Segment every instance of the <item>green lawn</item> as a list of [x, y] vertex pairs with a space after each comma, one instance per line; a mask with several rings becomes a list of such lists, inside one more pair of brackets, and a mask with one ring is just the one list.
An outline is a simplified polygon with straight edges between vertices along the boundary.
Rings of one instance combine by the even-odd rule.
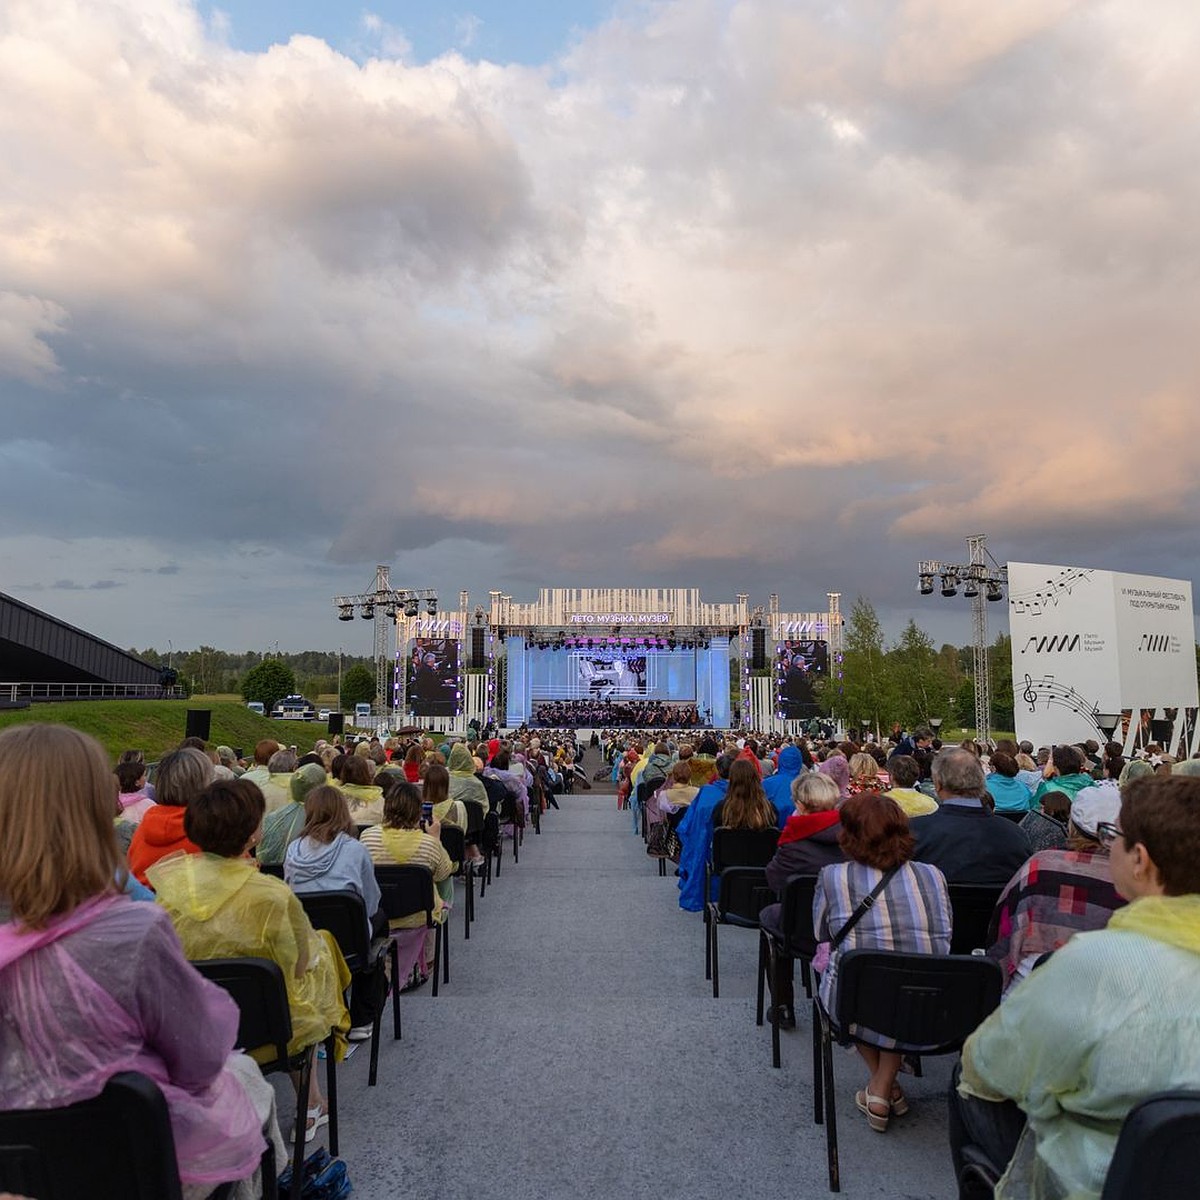
[[212, 710], [210, 745], [229, 745], [251, 755], [256, 741], [270, 737], [288, 745], [295, 744], [300, 753], [308, 752], [319, 737], [325, 736], [325, 722], [272, 721], [249, 711], [241, 701], [194, 698], [190, 701], [103, 700], [31, 705], [29, 709], [0, 711], [0, 729], [29, 721], [65, 724], [94, 736], [114, 759], [124, 749], [141, 748], [149, 761], [156, 761], [163, 752], [176, 746], [186, 733], [186, 712], [190, 707]]

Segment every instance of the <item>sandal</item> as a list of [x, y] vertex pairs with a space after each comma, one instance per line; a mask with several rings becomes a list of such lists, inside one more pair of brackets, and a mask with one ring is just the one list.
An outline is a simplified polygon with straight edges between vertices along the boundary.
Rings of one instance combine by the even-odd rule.
[[[872, 1129], [878, 1132], [887, 1132], [891, 1111], [891, 1103], [885, 1098], [876, 1096], [864, 1090], [855, 1093], [855, 1105], [867, 1117], [868, 1123]], [[887, 1113], [880, 1114], [871, 1110], [871, 1104], [888, 1107]]]
[[890, 1111], [892, 1116], [901, 1116], [905, 1115], [909, 1112], [910, 1108], [907, 1098], [898, 1085], [893, 1087], [890, 1105]]
[[329, 1124], [329, 1112], [318, 1106], [308, 1109], [306, 1114], [305, 1143], [307, 1144], [313, 1141], [321, 1128]]

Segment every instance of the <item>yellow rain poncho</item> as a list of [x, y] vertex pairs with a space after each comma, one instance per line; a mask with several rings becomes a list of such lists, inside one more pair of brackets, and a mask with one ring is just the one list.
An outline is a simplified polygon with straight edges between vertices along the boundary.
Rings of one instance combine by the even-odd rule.
[[343, 783], [338, 785], [341, 792], [346, 796], [351, 818], [357, 825], [377, 825], [383, 821], [383, 808], [384, 804], [382, 788], [374, 784], [366, 785]]
[[475, 801], [482, 804], [486, 813], [488, 805], [486, 789], [475, 773], [476, 767], [473, 757], [464, 743], [456, 743], [451, 749], [447, 768], [450, 776], [449, 787], [449, 796], [451, 800], [462, 801]]
[[996, 1192], [997, 1200], [1093, 1200], [1100, 1195], [1122, 1121], [1132, 1105], [1154, 1092], [1200, 1088], [1200, 898], [1198, 894], [1144, 897], [1113, 913], [1105, 930], [1078, 934], [1011, 992], [1002, 1004], [964, 1044], [961, 1092], [988, 1100], [1014, 1099], [1029, 1121], [1013, 1159]]
[[[343, 1035], [350, 1027], [343, 996], [351, 978], [342, 954], [329, 934], [313, 930], [296, 895], [280, 880], [261, 874], [250, 860], [206, 854], [170, 855], [147, 872], [159, 902], [169, 913], [187, 957], [193, 960], [226, 957], [262, 957], [278, 963], [286, 981], [293, 1031], [289, 1052], [294, 1053], [327, 1037], [331, 1029]], [[339, 1048], [344, 1051], [344, 1041], [339, 1037]]]

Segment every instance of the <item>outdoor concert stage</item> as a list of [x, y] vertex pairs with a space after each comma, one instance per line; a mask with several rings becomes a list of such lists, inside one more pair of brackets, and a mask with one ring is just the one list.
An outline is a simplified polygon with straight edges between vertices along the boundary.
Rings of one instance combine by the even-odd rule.
[[[747, 593], [723, 603], [703, 602], [698, 589], [546, 589], [530, 604], [493, 591], [488, 608], [470, 605], [468, 593], [460, 593], [459, 610], [427, 616], [398, 614], [393, 708], [419, 721], [438, 716], [460, 731], [473, 721], [510, 728], [537, 722], [542, 711], [554, 711], [553, 726], [606, 727], [794, 729], [817, 712], [812, 687], [821, 677], [839, 669], [842, 628], [838, 593], [829, 593], [826, 612], [783, 613], [774, 594], [765, 605], [752, 607]], [[657, 715], [678, 716], [678, 721], [655, 721]]]

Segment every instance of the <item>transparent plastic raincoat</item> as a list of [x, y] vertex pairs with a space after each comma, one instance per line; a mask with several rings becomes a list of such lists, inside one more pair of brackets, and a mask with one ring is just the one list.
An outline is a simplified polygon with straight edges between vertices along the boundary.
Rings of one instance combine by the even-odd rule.
[[261, 874], [251, 860], [206, 854], [169, 856], [147, 872], [160, 902], [169, 914], [188, 959], [248, 956], [268, 958], [280, 965], [286, 982], [293, 1027], [290, 1053], [324, 1039], [332, 1029], [346, 1034], [350, 1023], [343, 996], [351, 978], [344, 960], [332, 938], [313, 929], [297, 897], [281, 880]]

